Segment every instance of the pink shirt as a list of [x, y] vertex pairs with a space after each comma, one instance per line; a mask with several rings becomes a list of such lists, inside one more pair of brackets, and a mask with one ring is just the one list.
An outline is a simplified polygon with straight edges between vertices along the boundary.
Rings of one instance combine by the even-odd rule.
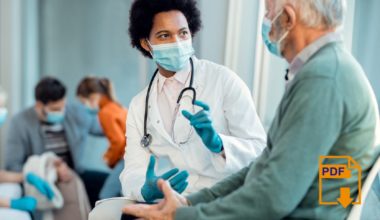
[[158, 76], [157, 86], [158, 90], [157, 102], [162, 121], [163, 121], [166, 132], [171, 136], [171, 129], [174, 111], [176, 107], [178, 97], [181, 91], [189, 84], [190, 78], [190, 74], [191, 68], [189, 63], [184, 69], [178, 72], [168, 79], [159, 73]]

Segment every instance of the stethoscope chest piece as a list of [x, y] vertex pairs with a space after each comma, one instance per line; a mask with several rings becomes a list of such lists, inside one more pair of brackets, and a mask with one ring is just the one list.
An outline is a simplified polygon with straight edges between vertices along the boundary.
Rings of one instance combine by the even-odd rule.
[[152, 136], [149, 134], [147, 134], [143, 136], [140, 142], [140, 143], [143, 148], [147, 148], [152, 142]]

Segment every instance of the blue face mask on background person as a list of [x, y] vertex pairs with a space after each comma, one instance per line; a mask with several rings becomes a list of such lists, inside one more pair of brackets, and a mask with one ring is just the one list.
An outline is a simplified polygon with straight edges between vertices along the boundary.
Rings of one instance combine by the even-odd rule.
[[54, 112], [52, 111], [50, 112], [46, 111], [46, 122], [50, 123], [51, 124], [58, 124], [63, 122], [64, 118], [64, 112], [58, 111]]
[[0, 125], [1, 127], [4, 123], [7, 117], [8, 113], [7, 109], [5, 108], [0, 108]]
[[272, 28], [273, 24], [280, 16], [283, 12], [283, 10], [278, 13], [272, 21], [265, 17], [264, 17], [262, 25], [262, 36], [265, 44], [270, 52], [275, 55], [282, 58], [281, 48], [281, 44], [284, 39], [285, 39], [289, 32], [290, 31], [287, 31], [281, 36], [277, 42], [272, 42], [270, 39], [270, 32]]
[[154, 61], [166, 70], [173, 72], [177, 72], [183, 69], [189, 61], [190, 57], [194, 54], [194, 50], [192, 44], [192, 39], [190, 39], [183, 41], [176, 42], [167, 44], [152, 45], [147, 39], [147, 41], [152, 49], [151, 55], [152, 55]]

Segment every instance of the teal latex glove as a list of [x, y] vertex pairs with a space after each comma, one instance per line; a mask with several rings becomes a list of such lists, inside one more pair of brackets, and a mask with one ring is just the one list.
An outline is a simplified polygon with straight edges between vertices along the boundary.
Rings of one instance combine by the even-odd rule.
[[31, 173], [27, 173], [26, 178], [27, 182], [35, 187], [39, 192], [45, 196], [50, 200], [52, 200], [54, 196], [54, 193], [48, 183], [41, 178], [35, 174], [30, 172]]
[[189, 175], [187, 171], [183, 171], [179, 173], [177, 168], [172, 169], [160, 176], [156, 176], [154, 171], [155, 163], [155, 158], [151, 155], [149, 164], [146, 173], [146, 179], [144, 184], [141, 190], [141, 193], [146, 202], [152, 202], [157, 199], [163, 198], [163, 194], [156, 184], [159, 179], [169, 180], [170, 178], [169, 182], [172, 188], [179, 193], [181, 193], [185, 190], [188, 185], [187, 179]]
[[189, 112], [185, 110], [181, 111], [185, 118], [187, 118], [190, 122], [190, 123], [195, 129], [197, 133], [201, 138], [206, 147], [211, 151], [215, 153], [220, 153], [223, 149], [223, 145], [222, 141], [220, 137], [215, 130], [212, 124], [212, 120], [210, 114], [210, 109], [208, 105], [202, 102], [197, 100], [194, 104], [204, 109], [200, 111], [193, 115]]
[[16, 199], [12, 199], [10, 202], [10, 208], [15, 209], [21, 210], [24, 211], [33, 212], [35, 209], [37, 205], [37, 201], [35, 198], [31, 197], [21, 197], [23, 198]]

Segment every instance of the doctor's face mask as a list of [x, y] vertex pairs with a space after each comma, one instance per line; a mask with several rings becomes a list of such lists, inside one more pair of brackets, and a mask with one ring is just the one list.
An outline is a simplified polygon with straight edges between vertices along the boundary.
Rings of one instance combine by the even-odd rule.
[[194, 50], [192, 44], [192, 38], [184, 41], [179, 41], [172, 43], [166, 44], [152, 45], [147, 39], [147, 41], [152, 49], [151, 55], [152, 55], [154, 61], [163, 68], [169, 71], [173, 72], [177, 72], [183, 69], [189, 61], [190, 57], [194, 54]]
[[192, 36], [187, 19], [182, 12], [174, 10], [172, 11], [158, 13], [154, 16], [153, 25], [149, 36], [145, 40], [145, 48], [151, 55], [153, 59], [159, 66], [168, 71], [175, 73], [183, 69], [189, 62], [190, 57], [194, 54], [194, 51], [192, 43]]

